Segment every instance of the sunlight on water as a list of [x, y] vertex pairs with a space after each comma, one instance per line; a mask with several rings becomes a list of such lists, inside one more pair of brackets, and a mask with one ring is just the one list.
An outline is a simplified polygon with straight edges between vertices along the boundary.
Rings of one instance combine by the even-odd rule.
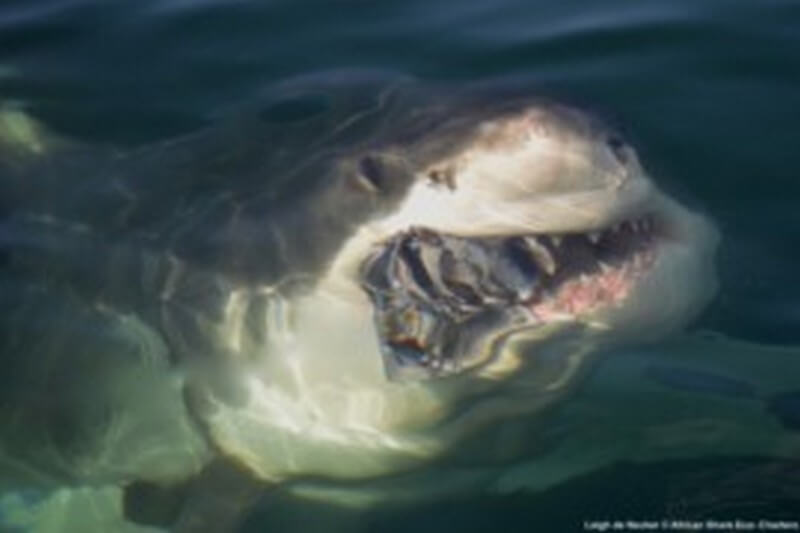
[[[0, 358], [6, 365], [0, 403], [0, 530], [29, 533], [335, 531], [579, 531], [594, 519], [798, 519], [800, 445], [800, 285], [796, 281], [800, 152], [796, 151], [796, 109], [800, 109], [800, 13], [792, 0], [609, 2], [444, 1], [364, 2], [218, 0], [13, 0], [0, 5], [0, 293]], [[716, 262], [720, 293], [686, 333], [646, 346], [616, 350], [553, 406], [522, 379], [498, 396], [498, 382], [465, 395], [453, 384], [417, 397], [398, 383], [364, 388], [363, 380], [384, 371], [371, 316], [354, 310], [361, 300], [344, 290], [307, 304], [308, 316], [327, 305], [314, 336], [296, 337], [297, 311], [272, 277], [282, 264], [253, 264], [253, 258], [286, 253], [277, 228], [299, 231], [315, 215], [325, 236], [338, 232], [337, 216], [358, 216], [360, 206], [347, 204], [332, 212], [294, 212], [295, 201], [331, 182], [324, 159], [356, 146], [374, 150], [402, 124], [409, 124], [426, 98], [397, 96], [415, 83], [435, 87], [445, 109], [467, 86], [528, 88], [536, 96], [591, 110], [634, 145], [647, 171], [666, 194], [712, 220], [723, 236]], [[308, 260], [285, 292], [294, 296], [313, 289], [330, 250], [319, 236], [299, 245]], [[458, 196], [427, 183], [419, 185], [414, 221], [447, 219], [443, 203]], [[345, 187], [379, 190], [402, 172], [378, 157], [371, 172]], [[478, 203], [450, 213], [456, 221], [464, 211], [516, 224], [520, 217], [506, 207]], [[519, 415], [460, 439], [469, 416], [503, 417], [517, 401]], [[180, 143], [143, 147], [218, 125], [223, 132], [185, 150]], [[543, 348], [535, 360], [542, 383], [558, 365], [558, 354]], [[347, 368], [371, 349], [376, 356], [351, 376]], [[473, 183], [508, 161], [502, 157], [475, 172]], [[432, 120], [398, 142], [410, 143], [439, 122]], [[127, 488], [142, 482], [153, 494], [137, 500]], [[331, 355], [316, 367], [303, 358], [308, 351]], [[203, 267], [187, 277], [185, 256], [197, 257]], [[364, 161], [351, 157], [337, 168], [365, 169]], [[281, 211], [280, 222], [262, 226], [260, 216]], [[164, 289], [152, 300], [142, 293], [148, 286]], [[299, 473], [301, 478], [281, 486], [268, 485]], [[525, 366], [519, 357], [501, 378]], [[21, 215], [27, 201], [42, 213]], [[511, 162], [502, 175], [516, 181]], [[456, 398], [468, 408], [450, 412]], [[140, 224], [134, 240], [126, 224]], [[525, 411], [540, 400], [548, 409]], [[120, 155], [133, 150], [142, 163]], [[548, 220], [540, 209], [531, 220]], [[399, 419], [408, 425], [388, 432]]]

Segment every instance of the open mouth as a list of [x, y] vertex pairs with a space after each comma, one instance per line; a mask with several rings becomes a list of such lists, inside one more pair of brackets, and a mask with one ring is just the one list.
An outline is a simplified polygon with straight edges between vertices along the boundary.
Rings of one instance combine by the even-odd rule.
[[532, 313], [542, 321], [557, 317], [575, 317], [623, 302], [638, 279], [649, 270], [656, 258], [656, 243], [663, 236], [652, 214], [625, 221], [603, 231], [584, 234], [568, 234], [536, 239], [548, 241], [546, 247], [557, 266], [552, 274], [544, 280], [543, 289], [539, 296], [527, 302]]
[[448, 374], [470, 365], [470, 360], [492, 334], [559, 320], [573, 320], [602, 309], [621, 305], [637, 282], [655, 262], [658, 240], [664, 235], [655, 216], [647, 214], [615, 224], [603, 230], [584, 233], [541, 234], [468, 237], [441, 234], [427, 228], [413, 228], [395, 235], [363, 264], [362, 285], [373, 301], [376, 325], [388, 370], [409, 366], [426, 369], [426, 377]]

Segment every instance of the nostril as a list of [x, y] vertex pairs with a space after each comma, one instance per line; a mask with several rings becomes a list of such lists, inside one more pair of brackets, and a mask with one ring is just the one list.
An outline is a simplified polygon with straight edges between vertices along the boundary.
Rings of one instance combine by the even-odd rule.
[[607, 139], [606, 143], [612, 153], [619, 163], [625, 165], [628, 161], [628, 155], [626, 149], [626, 144], [619, 136], [615, 135], [610, 135]]

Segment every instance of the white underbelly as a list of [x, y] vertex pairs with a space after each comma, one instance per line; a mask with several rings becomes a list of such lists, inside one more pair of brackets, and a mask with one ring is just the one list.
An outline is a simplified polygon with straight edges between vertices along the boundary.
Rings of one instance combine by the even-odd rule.
[[366, 301], [330, 297], [324, 292], [318, 291], [279, 308], [283, 314], [278, 320], [273, 316], [269, 344], [258, 361], [243, 373], [242, 382], [248, 393], [247, 403], [241, 407], [219, 403], [208, 421], [213, 438], [226, 453], [245, 463], [261, 477], [270, 480], [281, 480], [298, 474], [353, 478], [373, 476], [405, 468], [438, 453], [443, 444], [428, 430], [445, 414], [447, 399], [421, 383], [392, 383], [386, 380], [372, 323], [371, 308]]

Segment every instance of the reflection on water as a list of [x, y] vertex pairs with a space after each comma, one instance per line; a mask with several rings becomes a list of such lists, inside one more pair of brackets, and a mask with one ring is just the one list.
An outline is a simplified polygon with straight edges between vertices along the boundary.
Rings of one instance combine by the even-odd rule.
[[[286, 124], [324, 115], [327, 108], [315, 95], [274, 103], [311, 79], [338, 79], [334, 86], [392, 71], [407, 77], [468, 83], [497, 77], [534, 87], [544, 96], [578, 103], [604, 115], [634, 140], [648, 168], [666, 190], [712, 216], [724, 235], [719, 260], [721, 294], [695, 328], [716, 334], [693, 334], [653, 346], [612, 354], [570, 400], [549, 414], [534, 431], [510, 423], [499, 428], [490, 444], [512, 455], [522, 441], [533, 456], [515, 464], [477, 464], [459, 459], [345, 490], [310, 483], [264, 492], [230, 465], [205, 466], [211, 454], [179, 391], [184, 376], [169, 373], [170, 355], [128, 309], [118, 313], [84, 303], [68, 290], [56, 295], [43, 293], [39, 283], [6, 274], [7, 254], [0, 251], [4, 313], [0, 356], [16, 364], [4, 381], [0, 488], [17, 489], [0, 496], [0, 522], [19, 531], [158, 531], [180, 519], [182, 531], [202, 531], [209, 516], [241, 531], [330, 529], [379, 531], [438, 530], [581, 530], [584, 519], [797, 519], [800, 389], [799, 285], [795, 281], [798, 185], [794, 109], [800, 108], [798, 11], [789, 1], [698, 3], [672, 0], [636, 5], [613, 1], [589, 6], [576, 2], [352, 3], [332, 7], [322, 2], [102, 2], [53, 0], [6, 2], [0, 10], [0, 100], [21, 105], [67, 136], [129, 147], [182, 134], [235, 114]], [[191, 154], [167, 160], [155, 158], [127, 173], [147, 173], [167, 213], [177, 192], [199, 199], [214, 183], [214, 172], [173, 183], [169, 177]], [[442, 498], [417, 507], [353, 510], [330, 503], [348, 499], [368, 501], [380, 492], [404, 502], [421, 485]], [[0, 245], [37, 246], [20, 238], [4, 217], [14, 203], [0, 181]], [[187, 470], [204, 473], [187, 483], [140, 484], [142, 470], [163, 481]], [[96, 251], [87, 247], [81, 276], [90, 284], [100, 276]], [[198, 277], [194, 301], [203, 306], [222, 288]], [[98, 397], [79, 383], [91, 371], [111, 382]], [[99, 149], [89, 164], [114, 170], [115, 151]], [[134, 395], [138, 399], [130, 419], [108, 415]], [[91, 427], [104, 437], [90, 446], [76, 427]], [[101, 206], [76, 203], [81, 214], [103, 218]], [[66, 175], [81, 177], [87, 164], [76, 157]], [[13, 156], [3, 152], [2, 172], [16, 176]], [[32, 341], [40, 357], [14, 358]], [[464, 458], [490, 440], [464, 442]], [[77, 347], [71, 359], [51, 357], [65, 346]], [[70, 472], [93, 464], [89, 482]], [[148, 275], [163, 276], [166, 266], [155, 262]], [[301, 145], [315, 141], [300, 134], [286, 142]], [[202, 206], [213, 225], [215, 200]], [[120, 525], [123, 511], [139, 522]], [[52, 395], [67, 399], [62, 406], [47, 401]], [[240, 172], [238, 186], [247, 188], [247, 174]], [[54, 246], [60, 237], [36, 235]], [[63, 412], [80, 412], [81, 420], [65, 418]], [[30, 471], [30, 459], [48, 468]], [[63, 324], [55, 337], [49, 320]], [[140, 456], [128, 452], [138, 446], [148, 452]], [[220, 175], [231, 170], [219, 159]], [[63, 483], [82, 485], [67, 492]], [[219, 373], [219, 389], [229, 377]]]

